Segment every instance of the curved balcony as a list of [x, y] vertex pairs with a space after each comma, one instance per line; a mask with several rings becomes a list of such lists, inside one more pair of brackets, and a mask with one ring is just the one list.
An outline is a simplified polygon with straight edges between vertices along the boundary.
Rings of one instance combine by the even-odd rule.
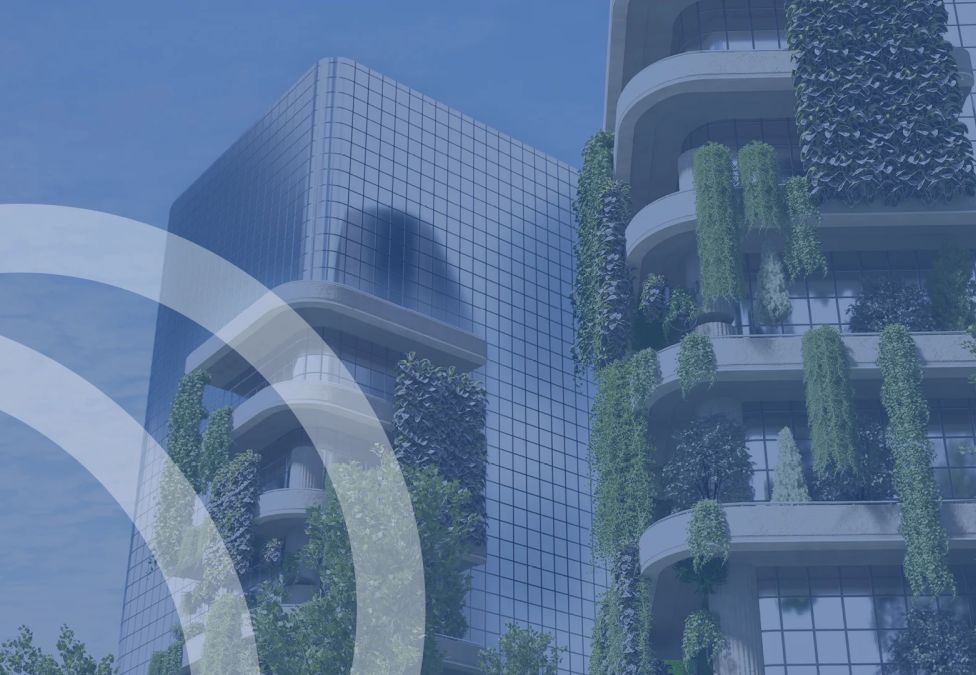
[[313, 488], [283, 488], [264, 492], [260, 495], [255, 525], [259, 526], [282, 520], [297, 519], [304, 520], [308, 509], [312, 507], [324, 504], [325, 496], [324, 490]]
[[[860, 503], [840, 502], [777, 503], [771, 501], [724, 505], [730, 528], [732, 557], [744, 553], [756, 554], [786, 552], [803, 556], [804, 552], [899, 551], [904, 550], [904, 539], [898, 530], [900, 521], [898, 504], [893, 502]], [[656, 577], [673, 564], [690, 556], [687, 543], [687, 534], [692, 512], [684, 511], [659, 520], [646, 530], [640, 540], [641, 571], [647, 576]], [[942, 519], [954, 548], [976, 549], [976, 502], [954, 501], [942, 503]]]
[[[284, 284], [274, 289], [274, 294], [292, 308], [314, 328], [335, 329], [401, 353], [415, 352], [441, 365], [452, 365], [462, 370], [473, 370], [485, 364], [487, 351], [486, 342], [476, 335], [357, 289], [333, 282], [313, 281], [298, 281]], [[264, 301], [258, 301], [231, 321], [221, 332], [220, 337], [212, 336], [186, 358], [186, 371], [201, 368], [209, 372], [213, 387], [232, 388], [252, 367], [230, 345], [260, 344], [264, 339], [283, 344], [293, 336], [279, 335], [274, 326], [274, 319], [282, 312], [280, 304]]]
[[[716, 377], [717, 383], [735, 383], [737, 387], [787, 381], [803, 382], [802, 335], [779, 336], [725, 336], [712, 339], [718, 365]], [[976, 370], [976, 361], [964, 345], [966, 335], [960, 332], [938, 333], [913, 333], [927, 380], [952, 379], [963, 381]], [[850, 359], [851, 377], [855, 380], [876, 380], [881, 376], [876, 364], [879, 338], [878, 334], [847, 334], [842, 337]], [[650, 405], [681, 390], [677, 370], [679, 344], [660, 350], [658, 354], [662, 381], [651, 396]]]
[[392, 421], [392, 407], [388, 401], [371, 396], [366, 397], [372, 410], [366, 411], [357, 403], [358, 399], [350, 386], [318, 381], [293, 380], [265, 387], [234, 409], [234, 432], [237, 446], [262, 449], [297, 427], [293, 411], [307, 411], [315, 415], [317, 426], [335, 431], [336, 437], [359, 438], [373, 438], [376, 418], [387, 427]]

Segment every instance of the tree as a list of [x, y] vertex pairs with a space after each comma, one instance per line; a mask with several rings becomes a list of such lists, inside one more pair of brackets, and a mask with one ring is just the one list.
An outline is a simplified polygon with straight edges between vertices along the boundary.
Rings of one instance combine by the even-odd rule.
[[976, 293], [973, 277], [973, 257], [969, 250], [960, 246], [943, 246], [934, 262], [927, 284], [936, 329], [945, 330], [966, 330], [974, 321], [974, 302], [973, 297]]
[[810, 501], [810, 496], [805, 479], [800, 451], [788, 426], [784, 428], [778, 433], [778, 458], [772, 494], [772, 501], [781, 502], [803, 502]]
[[506, 632], [501, 636], [497, 647], [481, 651], [481, 669], [485, 675], [557, 675], [562, 649], [552, 644], [553, 636], [530, 627], [523, 628], [511, 623], [506, 625]]
[[752, 477], [752, 464], [745, 442], [742, 428], [724, 416], [714, 415], [692, 421], [674, 434], [674, 450], [662, 473], [665, 494], [676, 511], [690, 508], [701, 499], [714, 499], [721, 502], [753, 500]]
[[850, 331], [857, 333], [878, 333], [890, 324], [902, 324], [912, 331], [930, 331], [935, 329], [932, 307], [926, 294], [917, 284], [907, 284], [899, 278], [888, 275], [868, 277], [864, 282], [862, 290], [855, 302], [848, 310]]
[[0, 674], [5, 675], [113, 675], [117, 672], [113, 656], [107, 655], [98, 660], [94, 657], [88, 654], [85, 644], [76, 639], [74, 631], [66, 625], [62, 625], [56, 645], [56, 655], [50, 655], [34, 644], [32, 630], [23, 624], [19, 629], [17, 637], [0, 643]]
[[928, 673], [942, 675], [967, 675], [976, 671], [976, 635], [972, 628], [947, 613], [917, 608], [909, 613], [906, 630], [899, 633], [891, 647], [893, 665], [899, 675], [912, 675], [916, 673]]

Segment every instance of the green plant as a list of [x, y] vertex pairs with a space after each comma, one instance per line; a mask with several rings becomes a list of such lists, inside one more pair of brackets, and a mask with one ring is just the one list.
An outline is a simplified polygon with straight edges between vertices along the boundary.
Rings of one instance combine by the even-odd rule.
[[[418, 359], [413, 353], [398, 363], [396, 388], [394, 392], [394, 450], [398, 459], [407, 467], [435, 466], [443, 478], [459, 482], [465, 489], [470, 499], [469, 510], [483, 519], [485, 512], [484, 494], [487, 465], [487, 448], [485, 432], [487, 406], [484, 386], [470, 375], [453, 369], [434, 366], [428, 359]], [[484, 539], [483, 531], [476, 536], [479, 541]]]
[[740, 296], [741, 282], [737, 199], [734, 186], [731, 154], [728, 148], [720, 144], [710, 143], [697, 150], [694, 159], [694, 179], [696, 194], [697, 245], [700, 264], [700, 291], [703, 302], [708, 303], [721, 300], [736, 301]]
[[662, 471], [663, 493], [672, 502], [673, 510], [678, 511], [690, 508], [701, 499], [713, 499], [721, 502], [748, 501], [753, 499], [752, 478], [752, 463], [745, 443], [744, 430], [738, 425], [722, 415], [714, 415], [692, 421], [674, 434], [674, 451]]
[[882, 2], [851, 2], [847, 0], [796, 0], [787, 4], [787, 42], [794, 55], [794, 88], [802, 158], [816, 201], [839, 199], [849, 204], [881, 200], [892, 205], [911, 197], [928, 202], [976, 192], [972, 149], [965, 126], [958, 120], [965, 98], [958, 85], [958, 65], [946, 38], [948, 15], [942, 0], [889, 0]]
[[88, 654], [85, 644], [77, 640], [73, 630], [62, 624], [56, 645], [57, 655], [50, 655], [34, 644], [32, 632], [26, 625], [19, 626], [17, 637], [0, 643], [0, 672], [4, 675], [114, 675], [118, 672], [114, 664], [114, 656], [108, 655], [98, 660]]
[[617, 675], [621, 673], [656, 673], [656, 665], [650, 640], [651, 616], [651, 599], [648, 581], [640, 575], [638, 550], [635, 546], [621, 552], [615, 559], [610, 571], [611, 580], [610, 587], [599, 597], [597, 614], [592, 633], [593, 648], [590, 663], [590, 675]]
[[245, 606], [242, 598], [229, 593], [224, 593], [217, 597], [208, 608], [200, 668], [200, 672], [206, 675], [216, 675], [220, 673], [255, 673], [256, 670], [245, 667], [248, 653], [244, 646], [246, 641], [242, 634], [242, 610]]
[[942, 675], [967, 675], [976, 671], [976, 634], [970, 626], [950, 614], [915, 607], [908, 615], [907, 629], [898, 633], [891, 646], [892, 664], [898, 674], [930, 673]]
[[637, 378], [646, 376], [642, 369], [636, 368], [646, 356], [637, 359], [610, 364], [597, 373], [597, 390], [592, 407], [589, 446], [590, 458], [598, 479], [594, 488], [593, 543], [596, 554], [608, 560], [618, 552], [636, 544], [644, 530], [650, 525], [653, 513], [654, 481], [650, 468], [651, 449], [648, 437], [647, 418], [645, 408], [634, 405], [647, 395], [646, 389], [635, 394], [636, 383], [643, 388], [646, 382], [639, 382]]
[[974, 323], [974, 311], [976, 307], [972, 298], [976, 293], [976, 283], [973, 279], [973, 260], [972, 253], [964, 248], [956, 246], [944, 246], [935, 259], [927, 284], [934, 320], [934, 327], [941, 330], [965, 330]]
[[693, 673], [700, 673], [699, 664], [703, 662], [706, 668], [711, 668], [727, 648], [727, 641], [721, 630], [718, 617], [707, 610], [702, 609], [691, 613], [685, 620], [682, 642], [683, 661], [686, 671]]
[[660, 274], [651, 273], [642, 281], [638, 310], [645, 319], [652, 322], [661, 321], [664, 317], [668, 307], [667, 298], [667, 280]]
[[629, 371], [628, 376], [630, 383], [630, 403], [633, 410], [638, 412], [649, 408], [652, 395], [661, 381], [660, 367], [657, 352], [653, 349], [647, 348], [633, 354], [628, 360], [627, 367]]
[[761, 321], [769, 325], [777, 325], [782, 323], [790, 316], [792, 309], [787, 282], [782, 263], [778, 255], [771, 248], [767, 248], [762, 251], [758, 280], [757, 304]]
[[731, 548], [731, 535], [728, 521], [722, 507], [716, 500], [704, 499], [696, 503], [693, 508], [687, 536], [687, 541], [694, 571], [699, 574], [703, 572], [707, 564], [716, 561], [723, 565], [727, 562]]
[[481, 671], [486, 675], [557, 675], [563, 649], [552, 644], [553, 639], [551, 635], [532, 628], [523, 628], [509, 622], [506, 626], [506, 632], [501, 636], [497, 647], [480, 651]]
[[905, 574], [914, 595], [937, 594], [955, 590], [954, 579], [947, 566], [948, 537], [940, 518], [941, 497], [932, 470], [933, 453], [927, 438], [928, 408], [921, 389], [922, 373], [916, 346], [908, 330], [898, 324], [887, 327], [881, 334], [879, 342], [878, 364], [882, 377], [881, 399], [889, 420], [888, 435], [894, 458], [894, 482], [901, 508], [901, 532], [906, 541]]
[[677, 329], [681, 334], [693, 329], [702, 313], [694, 296], [688, 291], [684, 289], [674, 289], [671, 293], [663, 320], [663, 329], [666, 336], [670, 335], [672, 329]]
[[885, 428], [878, 422], [871, 419], [858, 419], [856, 423], [858, 452], [855, 470], [835, 472], [823, 477], [818, 477], [813, 488], [818, 501], [885, 501], [894, 499], [893, 474], [894, 470], [893, 457], [887, 442]]
[[739, 182], [742, 188], [744, 223], [748, 229], [762, 231], [780, 228], [784, 220], [781, 195], [779, 185], [780, 180], [777, 159], [773, 147], [766, 143], [754, 140], [738, 151], [738, 164]]
[[206, 488], [200, 471], [201, 439], [200, 426], [207, 416], [207, 411], [203, 405], [203, 392], [209, 378], [203, 371], [196, 370], [183, 376], [180, 381], [170, 410], [166, 448], [171, 459], [199, 494]]
[[575, 249], [577, 267], [572, 299], [576, 324], [576, 336], [573, 352], [578, 371], [593, 366], [601, 367], [622, 357], [627, 349], [631, 327], [632, 284], [626, 265], [626, 244], [625, 229], [630, 217], [629, 186], [613, 179], [613, 134], [601, 131], [587, 142], [583, 151], [583, 161], [574, 208], [578, 227]]
[[182, 675], [182, 670], [184, 643], [182, 635], [178, 633], [177, 640], [165, 649], [154, 652], [151, 657], [148, 668], [148, 675]]
[[808, 331], [802, 339], [802, 353], [806, 403], [812, 443], [813, 467], [817, 476], [826, 477], [838, 472], [857, 470], [856, 430], [853, 403], [853, 391], [850, 383], [848, 354], [840, 334], [834, 327], [822, 326]]
[[789, 225], [786, 234], [786, 243], [785, 264], [792, 280], [806, 278], [816, 273], [825, 276], [828, 271], [828, 265], [817, 233], [821, 220], [820, 210], [811, 201], [809, 183], [805, 177], [792, 177], [786, 181], [784, 189]]
[[931, 305], [924, 291], [915, 284], [907, 284], [897, 277], [886, 275], [865, 278], [862, 290], [855, 302], [847, 311], [851, 331], [857, 333], [879, 332], [889, 325], [897, 323], [904, 325], [913, 331], [929, 331], [935, 328]]
[[777, 439], [778, 447], [778, 458], [772, 492], [772, 501], [781, 502], [805, 502], [810, 501], [810, 496], [805, 479], [800, 451], [788, 426], [779, 431]]
[[677, 373], [684, 397], [696, 387], [703, 384], [712, 385], [716, 379], [717, 367], [716, 357], [711, 339], [706, 335], [698, 333], [690, 333], [681, 340], [677, 361]]
[[209, 417], [206, 430], [203, 436], [200, 457], [200, 471], [202, 484], [206, 484], [213, 480], [220, 468], [230, 460], [231, 449], [233, 441], [233, 409], [229, 407], [223, 407], [213, 412]]

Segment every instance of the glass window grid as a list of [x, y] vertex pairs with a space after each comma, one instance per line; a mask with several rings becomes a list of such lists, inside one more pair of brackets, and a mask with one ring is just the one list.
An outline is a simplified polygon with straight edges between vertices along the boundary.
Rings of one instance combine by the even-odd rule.
[[671, 50], [672, 55], [690, 51], [709, 50], [765, 50], [786, 48], [786, 3], [781, 0], [704, 0], [684, 9], [675, 21]]
[[901, 568], [895, 566], [869, 567], [798, 567], [758, 568], [757, 575], [765, 668], [766, 675], [877, 675], [890, 660], [890, 646], [893, 639], [904, 629], [906, 612], [914, 605], [936, 608], [951, 612], [972, 626], [973, 618], [976, 568], [966, 566], [953, 568], [959, 587], [957, 596], [912, 598]]
[[710, 142], [726, 145], [732, 151], [737, 180], [737, 164], [736, 155], [741, 148], [753, 141], [764, 141], [774, 148], [782, 177], [788, 177], [803, 174], [798, 133], [795, 120], [788, 118], [772, 118], [770, 119], [728, 119], [705, 124], [692, 131], [683, 141], [682, 152], [698, 148]]

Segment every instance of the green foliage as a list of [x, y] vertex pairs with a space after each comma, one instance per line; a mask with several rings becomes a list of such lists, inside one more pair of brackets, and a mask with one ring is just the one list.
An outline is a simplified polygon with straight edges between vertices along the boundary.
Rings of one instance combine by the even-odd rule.
[[786, 277], [783, 264], [777, 253], [771, 249], [767, 248], [762, 252], [760, 267], [758, 274], [758, 287], [757, 301], [759, 317], [764, 324], [771, 325], [777, 325], [782, 323], [791, 315], [792, 309]]
[[[411, 354], [398, 363], [397, 381], [394, 396], [394, 449], [397, 457], [404, 466], [418, 468], [434, 466], [444, 479], [458, 482], [469, 496], [468, 510], [483, 520], [485, 513], [484, 495], [487, 465], [487, 447], [485, 433], [487, 404], [484, 386], [470, 375], [453, 369], [434, 366], [430, 361]], [[484, 531], [475, 534], [475, 540], [484, 540]]]
[[194, 494], [185, 482], [183, 474], [175, 464], [167, 464], [163, 470], [154, 520], [153, 537], [153, 553], [158, 564], [168, 573], [175, 573], [182, 560], [182, 552], [188, 549], [191, 542], [185, 541], [188, 536], [192, 536], [192, 520], [194, 505]]
[[751, 458], [746, 447], [744, 432], [740, 426], [722, 415], [714, 415], [692, 421], [674, 434], [674, 450], [662, 472], [664, 496], [671, 500], [674, 511], [686, 510], [702, 499], [712, 499], [722, 502], [749, 501], [753, 499]]
[[557, 675], [563, 649], [552, 644], [553, 639], [551, 635], [532, 628], [522, 628], [515, 624], [509, 623], [496, 648], [481, 651], [481, 669], [484, 675]]
[[785, 426], [779, 433], [777, 438], [778, 448], [778, 462], [776, 468], [772, 494], [772, 501], [779, 502], [810, 502], [810, 495], [805, 480], [801, 455], [790, 428]]
[[717, 367], [717, 361], [712, 342], [709, 336], [694, 332], [688, 334], [681, 340], [677, 360], [677, 373], [684, 397], [697, 386], [705, 384], [711, 386], [716, 379]]
[[894, 460], [887, 442], [885, 428], [875, 420], [858, 420], [856, 424], [858, 449], [856, 467], [852, 470], [835, 472], [823, 477], [817, 477], [814, 487], [817, 501], [887, 501], [895, 498], [893, 482]]
[[572, 298], [576, 323], [576, 339], [572, 350], [579, 371], [591, 366], [601, 367], [622, 357], [627, 348], [631, 326], [632, 286], [626, 264], [626, 243], [625, 230], [631, 214], [629, 186], [613, 179], [613, 134], [601, 131], [589, 140], [583, 149], [583, 162], [574, 209], [578, 226], [575, 248], [577, 267]]
[[655, 675], [658, 663], [654, 658], [650, 640], [651, 616], [651, 602], [649, 582], [640, 575], [638, 549], [634, 546], [617, 554], [611, 566], [611, 585], [600, 597], [592, 634], [591, 675]]
[[721, 631], [718, 617], [706, 610], [699, 610], [691, 613], [686, 619], [682, 639], [683, 660], [686, 671], [690, 673], [700, 673], [699, 664], [703, 662], [707, 667], [713, 666], [721, 655], [727, 648], [727, 641]]
[[17, 637], [0, 643], [0, 674], [5, 675], [113, 675], [117, 672], [113, 656], [108, 655], [98, 660], [88, 654], [85, 644], [77, 640], [73, 630], [62, 624], [56, 646], [56, 655], [50, 655], [34, 644], [32, 631], [23, 624], [19, 629]]
[[694, 328], [701, 314], [700, 308], [694, 296], [688, 291], [684, 289], [674, 289], [668, 299], [666, 312], [663, 319], [663, 329], [666, 336], [670, 335], [671, 331], [675, 328], [679, 333], [684, 333]]
[[937, 594], [955, 590], [955, 581], [946, 564], [949, 542], [940, 518], [941, 497], [932, 469], [933, 453], [927, 438], [928, 408], [921, 388], [922, 372], [916, 345], [905, 326], [891, 325], [882, 332], [879, 343], [878, 365], [882, 376], [881, 398], [889, 420], [888, 435], [894, 458], [894, 481], [901, 508], [901, 532], [906, 541], [905, 574], [914, 595]]
[[783, 208], [779, 185], [780, 180], [777, 160], [773, 147], [765, 142], [753, 141], [738, 151], [738, 164], [739, 182], [743, 191], [743, 207], [744, 223], [748, 229], [761, 231], [779, 229], [784, 221]]
[[259, 494], [258, 485], [258, 472], [260, 456], [249, 450], [236, 456], [217, 470], [211, 488], [211, 496], [208, 508], [214, 523], [237, 574], [242, 575], [247, 573], [254, 555], [254, 545], [253, 522], [256, 515]]
[[200, 471], [201, 479], [204, 484], [211, 482], [215, 477], [221, 467], [229, 461], [233, 439], [233, 409], [229, 406], [218, 409], [210, 415], [206, 430], [203, 436], [200, 459]]
[[660, 367], [657, 353], [654, 349], [646, 348], [632, 355], [626, 365], [629, 371], [630, 389], [631, 394], [630, 399], [631, 407], [638, 412], [649, 408], [652, 395], [661, 381]]
[[955, 246], [944, 246], [936, 257], [927, 285], [936, 329], [958, 331], [965, 330], [974, 323], [974, 312], [976, 308], [972, 297], [976, 294], [976, 284], [973, 279], [973, 255], [963, 247]]
[[916, 284], [907, 284], [900, 278], [888, 275], [865, 278], [862, 290], [855, 302], [848, 310], [850, 330], [856, 333], [868, 333], [879, 332], [890, 324], [901, 324], [913, 331], [934, 331], [935, 325], [931, 305], [925, 292]]
[[638, 310], [645, 319], [652, 322], [662, 321], [668, 308], [667, 295], [667, 281], [662, 275], [650, 272], [641, 285], [641, 292], [638, 306]]
[[945, 612], [939, 612], [915, 607], [908, 615], [907, 630], [898, 633], [891, 646], [893, 672], [903, 675], [912, 675], [916, 673], [929, 673], [943, 675], [967, 675], [976, 671], [976, 634], [968, 624]]
[[825, 276], [828, 271], [828, 265], [817, 233], [821, 220], [820, 210], [811, 201], [809, 183], [805, 177], [792, 177], [786, 181], [784, 190], [787, 209], [789, 226], [786, 235], [786, 244], [785, 264], [792, 280], [807, 278], [815, 273]]
[[812, 442], [813, 467], [817, 477], [826, 477], [839, 472], [857, 470], [856, 430], [852, 388], [850, 383], [848, 354], [840, 334], [834, 327], [822, 326], [809, 331], [804, 335], [802, 343], [803, 365], [806, 403]]
[[795, 0], [787, 5], [788, 44], [794, 55], [794, 87], [802, 158], [816, 201], [839, 199], [849, 204], [870, 202], [879, 199], [892, 205], [910, 197], [930, 202], [976, 192], [972, 150], [965, 126], [958, 120], [965, 98], [958, 85], [958, 66], [945, 36], [948, 16], [942, 0], [886, 0], [875, 2], [852, 2], [848, 0]]
[[225, 592], [216, 598], [208, 608], [202, 653], [199, 671], [202, 675], [258, 675], [258, 664], [252, 662], [251, 643], [254, 637], [244, 637], [242, 633], [242, 622], [243, 612], [246, 608], [243, 598]]
[[697, 246], [700, 263], [700, 291], [702, 300], [706, 303], [722, 300], [735, 301], [739, 298], [741, 289], [739, 235], [736, 192], [734, 186], [731, 154], [728, 148], [720, 144], [710, 143], [697, 150], [694, 159], [694, 178], [696, 193]]
[[731, 548], [731, 534], [729, 524], [722, 506], [716, 500], [704, 499], [696, 503], [693, 509], [688, 531], [687, 538], [693, 569], [698, 574], [702, 573], [708, 564], [717, 561], [723, 565], [727, 562]]
[[[313, 600], [287, 612], [282, 608], [281, 587], [265, 586], [259, 595], [253, 621], [263, 666], [271, 672], [310, 675], [326, 672], [348, 672], [351, 666], [353, 642], [356, 630], [356, 578], [342, 510], [330, 483], [325, 506], [310, 509], [305, 527], [309, 540], [301, 555], [303, 564], [317, 571], [321, 583]], [[408, 484], [423, 557], [426, 589], [427, 634], [463, 635], [467, 626], [461, 609], [470, 584], [465, 554], [475, 533], [484, 527], [480, 516], [469, 511], [470, 495], [457, 481], [445, 480], [433, 465], [419, 468], [406, 468], [403, 475]], [[393, 490], [401, 474], [394, 463], [382, 462], [373, 468], [346, 463], [333, 467], [332, 477], [356, 493], [385, 493]], [[398, 514], [400, 521], [379, 509], [377, 513], [362, 513], [365, 552], [389, 550], [389, 542], [405, 531], [407, 514]], [[393, 582], [371, 591], [393, 608], [403, 602], [404, 589]], [[423, 673], [439, 673], [439, 657], [434, 639], [427, 639]], [[393, 634], [397, 616], [364, 617], [379, 634]], [[382, 664], [382, 672], [403, 672], [403, 665]], [[394, 645], [394, 652], [407, 654], [409, 645]]]
[[182, 376], [170, 410], [166, 448], [170, 457], [198, 493], [202, 493], [206, 486], [200, 471], [201, 437], [200, 429], [203, 421], [207, 416], [207, 412], [203, 405], [203, 393], [209, 377], [203, 371], [197, 370]]
[[650, 468], [650, 449], [645, 408], [637, 405], [649, 396], [647, 373], [649, 353], [643, 353], [629, 360], [610, 364], [597, 373], [598, 387], [591, 413], [590, 456], [597, 479], [594, 490], [593, 540], [595, 553], [608, 560], [618, 552], [636, 544], [644, 530], [650, 525], [653, 513], [654, 481]]
[[150, 659], [148, 670], [148, 675], [182, 675], [182, 669], [184, 642], [181, 635], [178, 640], [165, 649], [153, 653]]

